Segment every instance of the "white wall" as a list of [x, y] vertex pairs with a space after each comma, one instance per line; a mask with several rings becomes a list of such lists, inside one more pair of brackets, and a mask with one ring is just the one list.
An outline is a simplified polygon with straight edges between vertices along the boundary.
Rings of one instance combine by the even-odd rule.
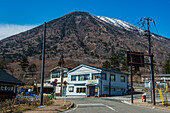
[[[127, 75], [120, 74], [116, 73], [103, 71], [98, 69], [94, 70], [96, 69], [91, 69], [90, 67], [90, 69], [86, 67], [80, 67], [79, 69], [75, 69], [74, 71], [68, 73], [68, 80], [67, 80], [69, 84], [67, 88], [67, 94], [65, 95], [71, 96], [69, 95], [85, 96], [86, 96], [86, 93], [77, 93], [76, 90], [78, 87], [81, 88], [79, 87], [87, 87], [85, 86], [75, 86], [73, 85], [76, 84], [84, 84], [82, 83], [86, 84], [86, 81], [78, 81], [78, 76], [77, 76], [76, 81], [71, 81], [71, 75], [78, 75], [88, 74], [90, 75], [94, 73], [106, 73], [106, 78], [107, 78], [106, 80], [102, 80], [102, 86], [101, 85], [101, 81], [99, 81], [99, 87], [100, 87], [99, 91], [100, 95], [102, 92], [102, 95], [109, 95], [109, 87], [110, 73], [113, 74], [115, 74], [116, 80], [117, 81], [111, 81], [111, 88], [115, 88], [115, 91], [112, 91], [111, 89], [111, 95], [121, 95], [123, 91], [117, 91], [117, 89], [125, 89], [125, 93], [127, 90]], [[74, 92], [69, 92], [68, 90], [69, 86], [74, 86], [74, 90]], [[125, 78], [125, 82], [121, 82], [121, 76], [124, 76]], [[105, 90], [105, 87], [107, 87], [107, 90]], [[90, 78], [91, 79], [92, 79], [91, 75]], [[87, 92], [87, 88], [86, 88], [86, 92]], [[100, 78], [102, 79], [102, 77]]]
[[[76, 90], [77, 92], [77, 88], [86, 88], [86, 92], [87, 92], [87, 90], [86, 86], [80, 86], [68, 85], [67, 87], [67, 91], [66, 95], [69, 96], [86, 96], [86, 93], [77, 93]], [[68, 88], [70, 87], [68, 86], [74, 86], [74, 92], [69, 92]]]

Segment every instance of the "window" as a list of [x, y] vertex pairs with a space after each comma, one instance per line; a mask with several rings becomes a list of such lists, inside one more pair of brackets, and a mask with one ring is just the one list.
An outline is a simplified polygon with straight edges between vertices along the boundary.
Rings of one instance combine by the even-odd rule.
[[116, 81], [115, 75], [111, 75], [111, 81]]
[[115, 88], [111, 88], [111, 91], [114, 92], [115, 90]]
[[52, 78], [59, 78], [60, 77], [60, 73], [52, 73]]
[[121, 76], [121, 82], [125, 82], [125, 76]]
[[71, 76], [71, 81], [76, 81], [76, 76], [74, 75]]
[[77, 93], [86, 93], [86, 88], [77, 88]]
[[123, 88], [120, 90], [123, 92], [125, 92], [125, 89]]
[[121, 90], [121, 88], [117, 88], [117, 91], [120, 92]]
[[85, 75], [84, 78], [84, 80], [90, 80], [90, 75]]
[[101, 74], [99, 73], [95, 74], [92, 74], [92, 78], [93, 80], [98, 79], [102, 78], [101, 77]]
[[79, 75], [78, 78], [79, 81], [83, 81], [84, 79], [84, 75]]
[[88, 75], [79, 75], [78, 78], [79, 81], [89, 80], [90, 76]]
[[104, 91], [108, 91], [108, 87], [104, 87]]
[[74, 86], [69, 86], [69, 89], [68, 87], [69, 92], [74, 92]]
[[102, 78], [103, 80], [107, 80], [106, 75], [106, 73], [102, 73]]
[[67, 73], [63, 73], [63, 77], [67, 77]]

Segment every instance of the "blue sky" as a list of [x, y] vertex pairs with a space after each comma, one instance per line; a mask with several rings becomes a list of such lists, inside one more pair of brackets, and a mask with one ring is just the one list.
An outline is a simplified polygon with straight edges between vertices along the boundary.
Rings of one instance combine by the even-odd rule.
[[58, 18], [67, 14], [74, 11], [84, 11], [97, 16], [107, 16], [107, 17], [119, 19], [125, 21], [134, 25], [135, 24], [143, 17], [149, 17], [155, 20], [158, 31], [158, 33], [156, 30], [153, 24], [151, 27], [151, 31], [165, 37], [170, 38], [170, 0], [82, 0], [84, 1], [78, 0], [0, 0], [0, 39], [4, 38], [6, 37], [26, 30], [49, 21]]

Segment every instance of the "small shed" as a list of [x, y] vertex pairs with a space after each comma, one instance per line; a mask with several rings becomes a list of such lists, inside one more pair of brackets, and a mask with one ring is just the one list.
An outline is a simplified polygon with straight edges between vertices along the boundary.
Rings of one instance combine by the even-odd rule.
[[16, 96], [17, 92], [17, 86], [19, 85], [23, 85], [26, 84], [22, 82], [16, 78], [5, 71], [1, 69], [0, 70], [0, 99], [14, 98]]

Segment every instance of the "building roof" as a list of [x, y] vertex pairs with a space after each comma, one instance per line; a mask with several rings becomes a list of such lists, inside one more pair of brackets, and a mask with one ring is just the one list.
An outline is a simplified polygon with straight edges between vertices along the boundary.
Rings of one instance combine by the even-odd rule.
[[82, 64], [77, 67], [69, 71], [69, 73], [81, 67], [89, 67], [99, 69], [99, 70], [112, 72], [122, 74], [128, 75], [130, 74], [118, 71], [112, 70], [110, 69], [97, 67], [83, 64]]
[[61, 70], [65, 71], [68, 71], [72, 69], [73, 68], [69, 68], [58, 66], [54, 68], [49, 71], [52, 72], [57, 70], [58, 71], [63, 71]]
[[14, 84], [17, 85], [23, 85], [26, 84], [22, 82], [8, 73], [5, 71], [1, 69], [0, 70], [0, 83]]

